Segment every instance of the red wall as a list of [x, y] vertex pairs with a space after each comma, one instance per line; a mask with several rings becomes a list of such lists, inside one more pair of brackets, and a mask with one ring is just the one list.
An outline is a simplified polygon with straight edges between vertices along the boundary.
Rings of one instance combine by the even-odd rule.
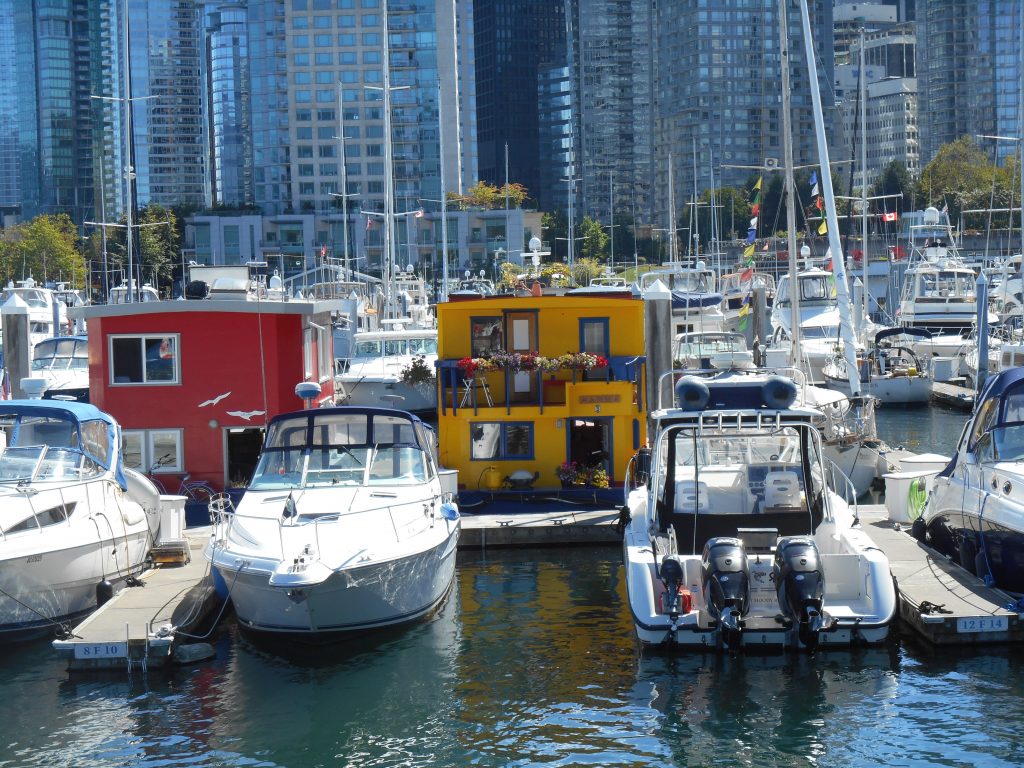
[[[298, 314], [274, 314], [214, 312], [175, 312], [166, 310], [150, 314], [89, 318], [89, 365], [91, 402], [114, 417], [124, 429], [183, 428], [184, 467], [196, 480], [205, 480], [220, 490], [224, 481], [224, 427], [261, 427], [273, 414], [302, 409], [303, 403], [294, 393], [295, 385], [304, 379], [302, 339], [305, 316]], [[129, 385], [110, 386], [109, 334], [179, 334], [181, 380], [179, 384]], [[266, 415], [253, 415], [248, 421], [227, 411], [242, 413], [267, 410]], [[333, 380], [322, 382], [324, 396], [333, 394]], [[200, 403], [231, 392], [219, 402], [200, 407]]]

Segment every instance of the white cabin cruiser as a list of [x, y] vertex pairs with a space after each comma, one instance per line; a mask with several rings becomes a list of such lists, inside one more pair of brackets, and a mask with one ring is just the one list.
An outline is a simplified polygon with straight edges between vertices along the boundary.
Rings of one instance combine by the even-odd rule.
[[[841, 338], [840, 326], [841, 321], [834, 273], [815, 267], [799, 272], [797, 277], [799, 312], [799, 327], [801, 358], [800, 363], [812, 384], [824, 384], [823, 368], [835, 353]], [[780, 278], [771, 313], [773, 335], [770, 346], [776, 350], [788, 350], [793, 338], [792, 319], [792, 304], [789, 275], [784, 275]]]
[[67, 304], [58, 299], [53, 289], [38, 284], [30, 277], [16, 285], [10, 281], [0, 296], [0, 305], [15, 297], [27, 305], [29, 325], [30, 341], [33, 345], [47, 338], [67, 333], [69, 329], [67, 313]]
[[673, 345], [673, 355], [674, 367], [678, 369], [714, 369], [725, 370], [735, 368], [754, 368], [753, 352], [748, 348], [745, 336], [738, 332], [708, 332], [702, 333], [679, 334], [675, 337]]
[[45, 380], [44, 396], [48, 398], [72, 399], [82, 402], [89, 402], [88, 341], [86, 336], [61, 336], [40, 341], [32, 348], [31, 377]]
[[0, 436], [4, 441], [0, 463], [0, 641], [36, 636], [95, 609], [100, 598], [112, 594], [113, 585], [131, 580], [142, 570], [160, 525], [160, 500], [157, 489], [143, 476], [123, 467], [120, 429], [110, 416], [87, 404], [49, 400], [13, 400], [0, 403]]
[[821, 436], [813, 425], [816, 412], [794, 404], [798, 390], [791, 380], [761, 372], [732, 371], [705, 378], [685, 376], [676, 385], [677, 407], [657, 410], [650, 415], [657, 426], [647, 472], [637, 472], [638, 484], [625, 497], [629, 518], [623, 544], [628, 599], [638, 637], [643, 644], [671, 649], [813, 649], [883, 642], [897, 613], [897, 595], [887, 559], [859, 524], [856, 508], [843, 501], [840, 475], [823, 459]]
[[659, 280], [671, 293], [671, 306], [673, 330], [673, 335], [708, 332], [723, 332], [725, 328], [725, 317], [722, 307], [723, 295], [716, 291], [716, 279], [714, 271], [701, 262], [691, 267], [677, 262], [663, 264], [658, 268], [639, 276], [639, 294], [643, 295]]
[[337, 361], [336, 385], [344, 404], [353, 406], [392, 407], [415, 413], [431, 413], [437, 410], [437, 391], [435, 371], [437, 356], [437, 328], [414, 328], [404, 329], [399, 325], [390, 330], [364, 331], [354, 333], [351, 359]]
[[912, 529], [915, 536], [956, 561], [965, 568], [1000, 588], [1017, 593], [1024, 592], [1024, 528], [1024, 368], [1018, 367], [999, 372], [987, 381], [971, 419], [963, 431], [955, 455], [949, 465], [935, 476], [921, 516]]
[[439, 476], [433, 432], [412, 414], [391, 409], [332, 407], [282, 414], [271, 420], [256, 471], [237, 509], [217, 521], [206, 555], [227, 586], [241, 626], [254, 631], [314, 636], [383, 627], [418, 619], [437, 607], [452, 586], [460, 524], [458, 512]]

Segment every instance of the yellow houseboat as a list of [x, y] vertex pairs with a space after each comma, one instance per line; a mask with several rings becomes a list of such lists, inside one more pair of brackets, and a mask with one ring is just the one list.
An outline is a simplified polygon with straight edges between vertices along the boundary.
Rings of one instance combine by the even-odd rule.
[[467, 491], [495, 491], [501, 489], [543, 489], [580, 486], [598, 488], [621, 485], [628, 461], [646, 440], [644, 309], [642, 300], [630, 297], [587, 294], [482, 297], [438, 304], [438, 428], [442, 464], [459, 470], [460, 489]]

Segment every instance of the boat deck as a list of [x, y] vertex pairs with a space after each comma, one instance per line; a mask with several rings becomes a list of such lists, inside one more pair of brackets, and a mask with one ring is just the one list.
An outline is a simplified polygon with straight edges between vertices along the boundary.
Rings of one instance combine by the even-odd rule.
[[932, 382], [932, 401], [936, 403], [960, 410], [969, 412], [973, 410], [975, 401], [975, 390], [947, 382]]
[[890, 521], [884, 505], [860, 505], [861, 520], [870, 537], [886, 554], [899, 591], [901, 619], [905, 625], [930, 643], [938, 645], [1015, 643], [1024, 641], [1024, 623], [1013, 606], [1015, 599], [1001, 590], [987, 587], [984, 582], [944, 556], [917, 541], [910, 534], [908, 526]]
[[157, 667], [166, 664], [176, 644], [182, 639], [178, 632], [192, 630], [206, 618], [217, 601], [208, 564], [201, 553], [209, 533], [200, 529], [186, 531], [187, 556], [183, 564], [158, 567], [148, 570], [139, 577], [144, 586], [126, 587], [74, 628], [72, 638], [53, 641], [53, 648], [67, 659], [70, 670], [89, 670], [109, 668]]
[[558, 546], [592, 544], [608, 544], [621, 545], [621, 537], [615, 526], [619, 519], [619, 511], [615, 509], [594, 510], [567, 507], [565, 508], [503, 514], [464, 514], [461, 518], [459, 548], [477, 548], [523, 546]]

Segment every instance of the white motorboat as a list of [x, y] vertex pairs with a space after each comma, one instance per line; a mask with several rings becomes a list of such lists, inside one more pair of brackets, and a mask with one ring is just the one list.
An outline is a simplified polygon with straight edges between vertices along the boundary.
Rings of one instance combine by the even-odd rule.
[[32, 350], [31, 377], [45, 380], [44, 396], [48, 398], [61, 398], [88, 402], [89, 396], [88, 349], [87, 336], [68, 336], [46, 339], [35, 344]]
[[[897, 328], [878, 330], [866, 357], [859, 358], [859, 379], [862, 393], [875, 398], [879, 404], [918, 404], [930, 402], [932, 388], [932, 379], [928, 366], [929, 356], [922, 361], [908, 342], [899, 341], [900, 337], [930, 338], [930, 334], [925, 329]], [[829, 361], [822, 370], [828, 387], [851, 396], [847, 358], [839, 351]]]
[[[650, 417], [657, 427], [646, 471], [635, 472], [636, 488], [627, 480], [626, 508], [629, 514], [623, 545], [628, 599], [638, 637], [644, 645], [686, 649], [808, 649], [878, 643], [886, 638], [899, 606], [887, 559], [859, 524], [856, 508], [843, 501], [845, 480], [823, 457], [822, 439], [813, 423], [819, 413], [795, 404], [798, 389], [792, 380], [759, 372], [730, 371], [703, 378], [684, 376], [676, 385], [677, 407], [656, 410]], [[639, 453], [634, 465], [644, 463]]]
[[964, 429], [952, 461], [931, 480], [931, 489], [923, 508], [923, 515], [916, 520], [912, 529], [915, 536], [957, 561], [964, 567], [1001, 588], [1013, 592], [1024, 592], [1024, 570], [1019, 565], [1024, 559], [1024, 368], [1016, 367], [1001, 372], [988, 379], [971, 419]]
[[4, 440], [0, 465], [0, 639], [18, 639], [43, 633], [96, 608], [99, 597], [110, 595], [115, 584], [130, 580], [142, 570], [160, 525], [160, 500], [157, 490], [145, 477], [123, 467], [121, 430], [111, 417], [88, 404], [49, 400], [16, 400], [0, 402], [0, 435]]
[[[801, 272], [797, 275], [801, 364], [812, 384], [824, 384], [823, 368], [835, 353], [841, 339], [840, 325], [841, 320], [834, 274], [818, 267], [812, 267]], [[780, 277], [775, 300], [772, 307], [771, 320], [773, 331], [769, 353], [771, 359], [773, 349], [784, 357], [788, 356], [793, 337], [792, 320], [792, 300], [789, 274]]]
[[744, 334], [737, 332], [708, 332], [700, 333], [681, 334], [675, 337], [673, 345], [673, 355], [674, 367], [680, 369], [715, 369], [754, 368], [753, 352], [748, 348]]
[[[975, 325], [977, 316], [976, 295], [976, 276], [974, 270], [962, 260], [957, 249], [949, 223], [937, 209], [930, 207], [924, 211], [924, 225], [911, 227], [911, 237], [924, 237], [923, 244], [912, 239], [910, 260], [904, 275], [900, 303], [897, 312], [898, 324], [905, 327], [924, 328], [935, 334], [968, 334]], [[990, 327], [999, 321], [999, 316], [990, 310], [987, 317]]]
[[257, 468], [237, 510], [217, 520], [206, 555], [227, 587], [241, 625], [250, 630], [311, 636], [374, 628], [406, 622], [424, 616], [439, 604], [452, 586], [460, 524], [458, 512], [440, 478], [432, 430], [411, 414], [390, 409], [331, 407], [279, 415], [271, 420]]
[[655, 283], [660, 281], [671, 293], [671, 306], [673, 330], [674, 335], [691, 333], [720, 332], [725, 331], [725, 316], [722, 309], [723, 295], [716, 291], [715, 272], [699, 261], [695, 266], [688, 266], [678, 262], [667, 263], [640, 276], [639, 293], [644, 296]]
[[435, 371], [437, 356], [437, 330], [426, 328], [403, 329], [400, 324], [389, 330], [367, 331], [354, 333], [353, 354], [350, 359], [337, 361], [336, 388], [342, 394], [339, 401], [351, 406], [392, 407], [415, 413], [434, 413], [437, 408], [437, 391]]
[[15, 297], [27, 305], [30, 343], [35, 344], [47, 338], [67, 333], [69, 329], [67, 313], [67, 304], [57, 298], [53, 289], [38, 284], [30, 277], [16, 284], [10, 281], [0, 296], [0, 305]]

